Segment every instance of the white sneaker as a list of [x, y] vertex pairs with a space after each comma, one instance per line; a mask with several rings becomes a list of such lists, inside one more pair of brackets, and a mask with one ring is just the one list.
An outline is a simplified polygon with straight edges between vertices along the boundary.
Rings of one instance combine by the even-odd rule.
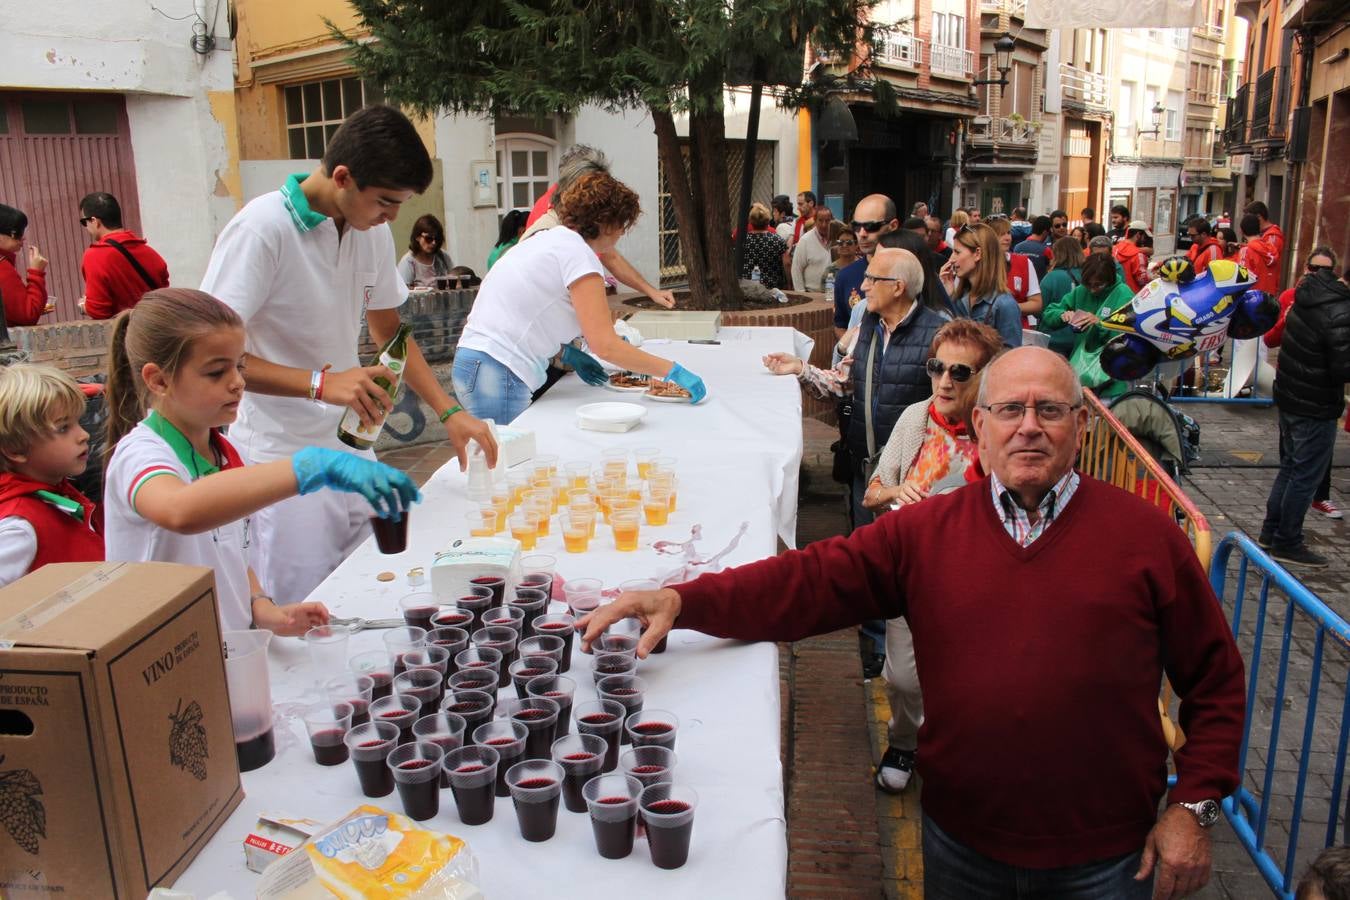
[[915, 763], [916, 751], [903, 751], [889, 746], [878, 765], [875, 781], [877, 787], [886, 792], [896, 794], [901, 793], [909, 783]]

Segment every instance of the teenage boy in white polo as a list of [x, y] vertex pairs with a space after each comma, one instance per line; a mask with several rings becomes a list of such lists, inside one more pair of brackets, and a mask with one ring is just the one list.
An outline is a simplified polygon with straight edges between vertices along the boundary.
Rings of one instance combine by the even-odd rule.
[[[408, 294], [396, 271], [396, 252], [388, 223], [397, 217], [401, 204], [430, 185], [433, 173], [430, 157], [410, 120], [392, 107], [372, 105], [350, 116], [329, 141], [320, 167], [308, 175], [292, 175], [279, 191], [253, 199], [229, 223], [218, 238], [201, 288], [239, 312], [247, 328], [247, 390], [229, 437], [256, 463], [288, 456], [308, 445], [350, 450], [335, 437], [345, 408], [355, 409], [364, 423], [378, 422], [388, 398], [372, 379], [388, 370], [361, 366], [356, 353], [363, 315], [377, 345], [392, 337], [400, 324], [398, 309]], [[283, 501], [260, 512], [255, 520], [254, 569], [278, 597], [303, 599], [369, 534], [370, 507], [358, 495], [319, 492]], [[480, 445], [494, 465], [497, 447], [486, 423], [468, 414], [443, 388], [412, 341], [403, 380], [439, 414], [464, 468], [470, 439]]]

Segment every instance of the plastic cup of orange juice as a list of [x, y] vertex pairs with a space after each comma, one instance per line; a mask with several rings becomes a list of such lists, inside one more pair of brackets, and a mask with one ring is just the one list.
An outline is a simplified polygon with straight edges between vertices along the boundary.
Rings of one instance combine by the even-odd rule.
[[643, 493], [642, 506], [646, 524], [650, 526], [660, 526], [668, 523], [670, 508], [670, 491], [660, 488], [649, 488]]
[[513, 515], [509, 518], [509, 524], [511, 536], [520, 542], [523, 550], [534, 550], [539, 534], [539, 515], [535, 512], [527, 510]]
[[653, 447], [642, 447], [634, 449], [633, 453], [636, 463], [638, 477], [644, 480], [648, 478], [653, 462], [660, 455], [660, 449]]
[[471, 537], [490, 537], [497, 533], [496, 523], [497, 519], [496, 511], [489, 506], [465, 513], [465, 519], [468, 524], [469, 533]]
[[637, 551], [639, 534], [639, 513], [635, 510], [616, 510], [611, 515], [611, 525], [616, 550], [623, 552]]
[[570, 553], [583, 553], [587, 551], [594, 526], [594, 515], [588, 515], [569, 510], [562, 518], [562, 529], [565, 550]]

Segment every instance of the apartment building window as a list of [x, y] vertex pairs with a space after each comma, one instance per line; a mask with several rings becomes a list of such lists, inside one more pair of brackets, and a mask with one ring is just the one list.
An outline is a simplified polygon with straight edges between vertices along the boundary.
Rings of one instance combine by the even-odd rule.
[[283, 89], [286, 111], [288, 150], [291, 159], [318, 159], [322, 157], [325, 146], [345, 118], [364, 106], [383, 102], [383, 91], [377, 86], [355, 77], [346, 77], [287, 86]]
[[1170, 29], [1171, 39], [1172, 46], [1176, 49], [1186, 49], [1188, 45], [1189, 32], [1188, 29]]
[[1184, 99], [1182, 93], [1178, 91], [1168, 91], [1164, 114], [1165, 130], [1165, 139], [1169, 141], [1180, 141], [1182, 136], [1181, 125]]
[[554, 179], [556, 145], [546, 138], [534, 135], [498, 135], [496, 143], [497, 193], [497, 208], [502, 212], [512, 209], [529, 210], [546, 191]]
[[944, 46], [962, 48], [966, 48], [966, 19], [958, 14], [934, 12], [932, 16], [933, 25], [932, 36], [933, 43]]
[[1137, 83], [1125, 81], [1120, 83], [1119, 94], [1119, 103], [1116, 121], [1116, 142], [1122, 147], [1130, 146], [1133, 136], [1133, 131], [1137, 114], [1136, 109]]

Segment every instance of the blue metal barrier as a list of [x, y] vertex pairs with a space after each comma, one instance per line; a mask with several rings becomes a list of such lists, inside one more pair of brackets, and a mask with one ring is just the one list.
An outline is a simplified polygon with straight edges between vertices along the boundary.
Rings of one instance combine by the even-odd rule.
[[[1235, 793], [1222, 802], [1226, 818], [1276, 896], [1293, 900], [1299, 839], [1314, 745], [1334, 750], [1334, 768], [1329, 792], [1327, 821], [1322, 848], [1335, 844], [1340, 813], [1338, 802], [1344, 785], [1347, 739], [1350, 735], [1350, 643], [1350, 625], [1244, 534], [1232, 531], [1217, 546], [1210, 569], [1211, 584], [1229, 616], [1234, 636], [1244, 654], [1248, 681], [1245, 726], [1239, 765], [1244, 780]], [[1294, 754], [1297, 770], [1282, 867], [1271, 851], [1273, 792], [1277, 763], [1285, 752]], [[1319, 733], [1317, 715], [1328, 635], [1338, 656], [1333, 661], [1340, 675], [1328, 678], [1326, 687], [1342, 692], [1339, 721], [1328, 717]], [[1306, 698], [1291, 696], [1290, 660], [1296, 634], [1301, 645], [1311, 637], [1311, 662], [1307, 673]], [[1302, 736], [1297, 748], [1280, 745], [1281, 727], [1300, 702], [1304, 704]], [[1264, 660], [1268, 611], [1273, 624], [1280, 627], [1278, 663]], [[1250, 631], [1244, 631], [1244, 618], [1253, 604], [1247, 603], [1248, 577], [1252, 571], [1260, 580], [1255, 589], [1255, 612]], [[1269, 737], [1263, 749], [1253, 738], [1253, 725], [1263, 730], [1269, 724]], [[1235, 590], [1226, 594], [1230, 562], [1236, 565]], [[1293, 695], [1302, 692], [1302, 670], [1293, 678]], [[1259, 781], [1259, 797], [1247, 788], [1248, 775]], [[1261, 693], [1271, 686], [1265, 675], [1274, 674], [1274, 697]], [[1272, 586], [1279, 592], [1274, 605], [1269, 602]], [[1249, 759], [1257, 760], [1249, 770]]]

